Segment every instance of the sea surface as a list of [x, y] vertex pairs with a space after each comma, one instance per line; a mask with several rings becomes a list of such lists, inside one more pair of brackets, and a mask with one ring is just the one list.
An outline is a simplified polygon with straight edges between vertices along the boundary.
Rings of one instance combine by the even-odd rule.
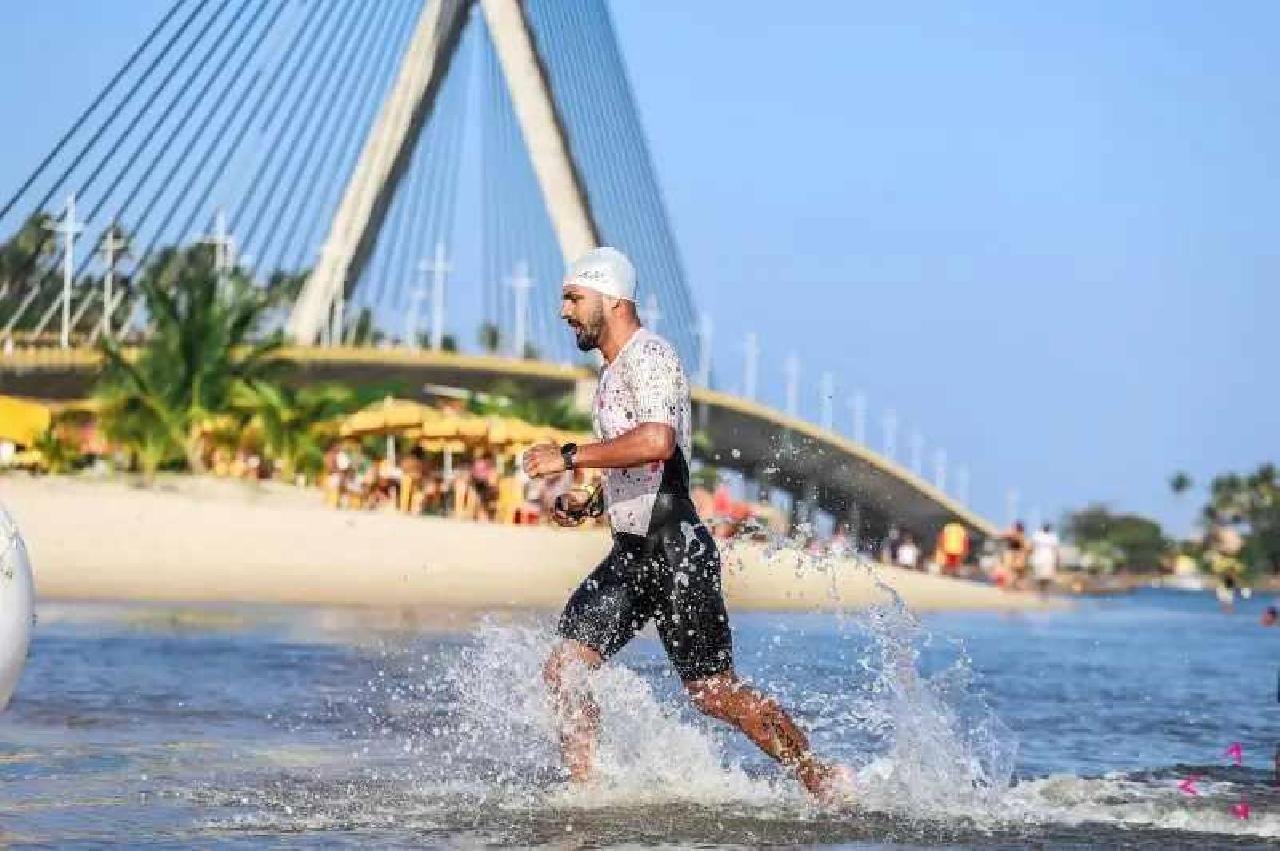
[[[550, 639], [551, 617], [543, 612], [477, 616], [422, 612], [48, 603], [42, 606], [27, 670], [8, 711], [0, 715], [0, 847], [398, 848], [437, 845], [748, 847], [783, 844], [861, 848], [950, 847], [1276, 847], [1280, 839], [1280, 789], [1273, 785], [1272, 756], [1280, 738], [1280, 631], [1257, 624], [1265, 600], [1254, 597], [1228, 616], [1207, 593], [1144, 591], [1125, 597], [1081, 601], [1069, 611], [1022, 615], [940, 614], [917, 618], [889, 598], [882, 608], [846, 616], [740, 614], [733, 619], [739, 670], [790, 706], [821, 752], [856, 769], [856, 801], [820, 809], [741, 738], [690, 711], [651, 634], [645, 634], [591, 682], [604, 714], [599, 782], [589, 789], [568, 789], [559, 771], [538, 669]], [[1241, 766], [1227, 751], [1240, 742]]]

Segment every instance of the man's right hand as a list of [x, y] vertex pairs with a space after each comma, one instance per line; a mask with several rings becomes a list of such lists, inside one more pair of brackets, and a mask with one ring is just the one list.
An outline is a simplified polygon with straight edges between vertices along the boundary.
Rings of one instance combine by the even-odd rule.
[[587, 489], [575, 487], [567, 492], [556, 497], [553, 503], [552, 518], [558, 525], [565, 527], [580, 525], [586, 518], [588, 506], [591, 500], [591, 494]]

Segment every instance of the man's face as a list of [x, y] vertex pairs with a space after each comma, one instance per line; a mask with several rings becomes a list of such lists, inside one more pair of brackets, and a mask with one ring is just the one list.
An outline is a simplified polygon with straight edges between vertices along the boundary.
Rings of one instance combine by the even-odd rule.
[[600, 293], [574, 285], [565, 285], [562, 290], [561, 317], [573, 330], [578, 348], [582, 351], [587, 352], [597, 348], [605, 327], [604, 298]]

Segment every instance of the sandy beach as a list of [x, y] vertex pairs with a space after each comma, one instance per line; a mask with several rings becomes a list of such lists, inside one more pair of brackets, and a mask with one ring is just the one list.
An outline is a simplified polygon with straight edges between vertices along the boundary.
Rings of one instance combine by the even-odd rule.
[[[610, 546], [606, 532], [517, 527], [329, 509], [316, 492], [281, 485], [185, 478], [162, 479], [147, 486], [116, 479], [0, 477], [0, 499], [20, 525], [31, 555], [39, 598], [50, 600], [100, 600], [481, 608], [556, 608]], [[817, 563], [786, 551], [768, 557], [757, 545], [735, 545], [726, 549], [725, 588], [731, 609], [792, 611], [860, 607], [886, 598], [865, 569], [848, 560]], [[1031, 595], [1009, 594], [981, 584], [881, 567], [879, 573], [915, 610], [1034, 610], [1045, 606]]]

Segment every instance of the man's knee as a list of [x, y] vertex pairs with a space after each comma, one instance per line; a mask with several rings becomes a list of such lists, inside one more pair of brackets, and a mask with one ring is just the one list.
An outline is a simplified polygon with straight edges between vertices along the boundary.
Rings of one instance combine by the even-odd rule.
[[561, 691], [565, 686], [566, 680], [575, 670], [584, 672], [599, 667], [603, 660], [599, 652], [578, 641], [566, 640], [557, 645], [550, 653], [542, 667], [542, 676], [545, 684], [553, 691]]

